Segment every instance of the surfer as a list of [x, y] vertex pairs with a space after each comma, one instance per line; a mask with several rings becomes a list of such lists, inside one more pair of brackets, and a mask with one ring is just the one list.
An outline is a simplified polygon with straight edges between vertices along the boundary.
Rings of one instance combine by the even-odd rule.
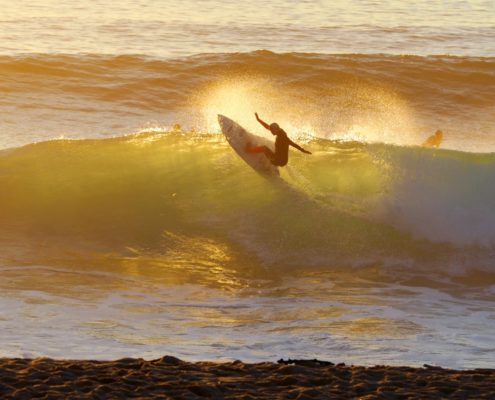
[[428, 147], [439, 147], [443, 139], [443, 133], [441, 130], [437, 130], [434, 134], [429, 137], [423, 144], [423, 146]]
[[268, 124], [259, 118], [258, 114], [256, 112], [255, 114], [257, 121], [274, 135], [276, 136], [275, 145], [275, 152], [266, 146], [252, 146], [249, 142], [246, 146], [245, 150], [249, 153], [264, 153], [273, 165], [278, 166], [284, 166], [287, 164], [288, 160], [289, 145], [294, 147], [304, 153], [308, 154], [312, 154], [312, 153], [304, 149], [289, 139], [286, 132], [276, 123]]

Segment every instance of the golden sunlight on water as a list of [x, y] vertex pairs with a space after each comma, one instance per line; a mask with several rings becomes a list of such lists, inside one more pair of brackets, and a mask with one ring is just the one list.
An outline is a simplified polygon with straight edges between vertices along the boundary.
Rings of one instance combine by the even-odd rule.
[[192, 0], [158, 2], [146, 0], [137, 3], [127, 0], [117, 2], [101, 1], [78, 2], [71, 0], [60, 2], [53, 0], [41, 0], [26, 2], [0, 0], [0, 32], [2, 32], [0, 51], [4, 53], [52, 52], [69, 53], [140, 54], [173, 56], [205, 52], [248, 51], [269, 48], [274, 51], [368, 53], [457, 54], [486, 55], [493, 54], [492, 34], [495, 23], [495, 6], [493, 2], [480, 0], [431, 2], [423, 0], [412, 3], [395, 0], [383, 2], [367, 1], [349, 3], [344, 0], [295, 3], [284, 0], [254, 0], [241, 6], [226, 0], [196, 2]]
[[[0, 357], [118, 358], [133, 357], [158, 358], [167, 353], [190, 360], [241, 359], [248, 361], [275, 360], [280, 357], [324, 358], [346, 362], [421, 365], [426, 362], [454, 368], [493, 366], [495, 205], [495, 140], [495, 3], [490, 1], [312, 1], [253, 0], [242, 4], [228, 0], [113, 1], [0, 0], [0, 279]], [[269, 122], [278, 122], [291, 138], [311, 151], [311, 156], [291, 149], [289, 165], [283, 168], [277, 183], [256, 173], [238, 157], [220, 131], [217, 114], [225, 114], [253, 133], [275, 140], [254, 118], [254, 111]], [[437, 128], [445, 133], [438, 149], [420, 146]]]
[[[244, 77], [227, 79], [203, 90], [197, 100], [205, 118], [208, 132], [214, 132], [218, 130], [218, 114], [228, 115], [241, 123], [247, 128], [254, 131], [259, 130], [259, 125], [254, 118], [254, 112], [258, 111], [262, 114], [274, 114], [274, 100], [279, 96], [276, 96], [276, 87], [267, 79], [260, 79]], [[249, 109], [250, 113], [246, 112]]]
[[331, 137], [329, 130], [339, 139], [349, 141], [414, 143], [419, 140], [414, 133], [418, 131], [414, 110], [405, 99], [391, 87], [363, 84], [346, 84], [331, 86], [322, 82], [321, 85], [328, 86], [327, 93], [319, 98], [312, 97], [310, 92], [302, 86], [284, 85], [283, 90], [274, 82], [268, 79], [249, 77], [233, 77], [203, 88], [195, 98], [195, 102], [202, 111], [208, 133], [218, 130], [217, 114], [228, 115], [250, 131], [262, 136], [272, 136], [262, 130], [254, 117], [254, 112], [258, 112], [263, 117], [275, 121], [294, 137], [305, 140], [321, 137]]

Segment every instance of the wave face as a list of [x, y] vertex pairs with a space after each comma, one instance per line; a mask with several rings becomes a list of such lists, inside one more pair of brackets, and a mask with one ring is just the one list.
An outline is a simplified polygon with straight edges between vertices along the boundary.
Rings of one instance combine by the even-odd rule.
[[176, 59], [158, 59], [141, 56], [67, 55], [40, 55], [0, 56], [0, 75], [9, 77], [2, 82], [3, 97], [0, 103], [2, 130], [0, 146], [4, 148], [61, 137], [72, 138], [102, 137], [134, 132], [143, 128], [170, 126], [177, 122], [189, 129], [205, 132], [219, 132], [215, 114], [224, 113], [252, 130], [256, 128], [251, 112], [257, 111], [280, 123], [294, 135], [408, 145], [420, 144], [439, 127], [445, 134], [444, 147], [463, 151], [494, 152], [495, 146], [492, 138], [495, 131], [495, 61], [493, 57], [407, 56], [346, 54], [340, 55], [289, 53], [278, 54], [266, 51], [248, 53], [202, 54]]
[[410, 147], [315, 140], [308, 144], [314, 153], [311, 157], [292, 153], [290, 166], [282, 170], [283, 182], [265, 180], [254, 172], [217, 136], [177, 132], [159, 133], [155, 132], [103, 140], [61, 140], [39, 143], [4, 151], [0, 154], [0, 188], [0, 236], [3, 259], [47, 263], [46, 259], [62, 259], [74, 254], [84, 257], [104, 254], [106, 260], [134, 257], [157, 261], [199, 263], [204, 266], [228, 265], [237, 268], [253, 264], [276, 268], [336, 267], [391, 264], [414, 269], [443, 265], [447, 268], [464, 267], [494, 271], [495, 221], [494, 154], [476, 154]]

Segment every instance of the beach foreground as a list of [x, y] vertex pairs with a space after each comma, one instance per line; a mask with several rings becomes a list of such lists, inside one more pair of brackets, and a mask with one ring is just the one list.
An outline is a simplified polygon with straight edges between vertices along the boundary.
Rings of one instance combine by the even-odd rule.
[[27, 399], [34, 398], [137, 398], [190, 399], [203, 398], [226, 399], [301, 399], [348, 398], [371, 399], [377, 398], [390, 399], [437, 399], [441, 398], [458, 399], [487, 399], [495, 397], [495, 369], [453, 370], [426, 365], [422, 368], [379, 366], [370, 367], [338, 365], [328, 362], [304, 360], [294, 360], [249, 364], [238, 361], [222, 363], [210, 362], [185, 362], [169, 355], [152, 361], [128, 358], [112, 361], [55, 360], [46, 358], [28, 359], [0, 358], [0, 397], [5, 398]]

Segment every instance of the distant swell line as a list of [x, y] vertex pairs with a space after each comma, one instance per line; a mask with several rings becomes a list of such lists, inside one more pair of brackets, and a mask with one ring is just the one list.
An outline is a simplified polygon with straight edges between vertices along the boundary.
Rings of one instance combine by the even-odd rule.
[[[257, 51], [252, 53], [200, 54], [195, 56], [168, 60], [129, 55], [115, 56], [89, 55], [52, 55], [0, 56], [0, 74], [9, 77], [2, 84], [2, 89], [9, 93], [29, 91], [58, 92], [80, 94], [98, 99], [113, 98], [125, 95], [143, 99], [153, 97], [172, 102], [183, 102], [192, 91], [204, 83], [224, 76], [263, 75], [291, 84], [303, 85], [312, 88], [353, 79], [370, 80], [392, 85], [412, 97], [428, 96], [434, 99], [440, 92], [454, 96], [463, 96], [462, 102], [479, 106], [489, 106], [495, 99], [495, 58], [439, 56], [435, 57], [350, 54], [333, 55], [293, 53], [278, 54], [266, 51]], [[143, 105], [148, 106], [152, 103], [144, 101]]]

